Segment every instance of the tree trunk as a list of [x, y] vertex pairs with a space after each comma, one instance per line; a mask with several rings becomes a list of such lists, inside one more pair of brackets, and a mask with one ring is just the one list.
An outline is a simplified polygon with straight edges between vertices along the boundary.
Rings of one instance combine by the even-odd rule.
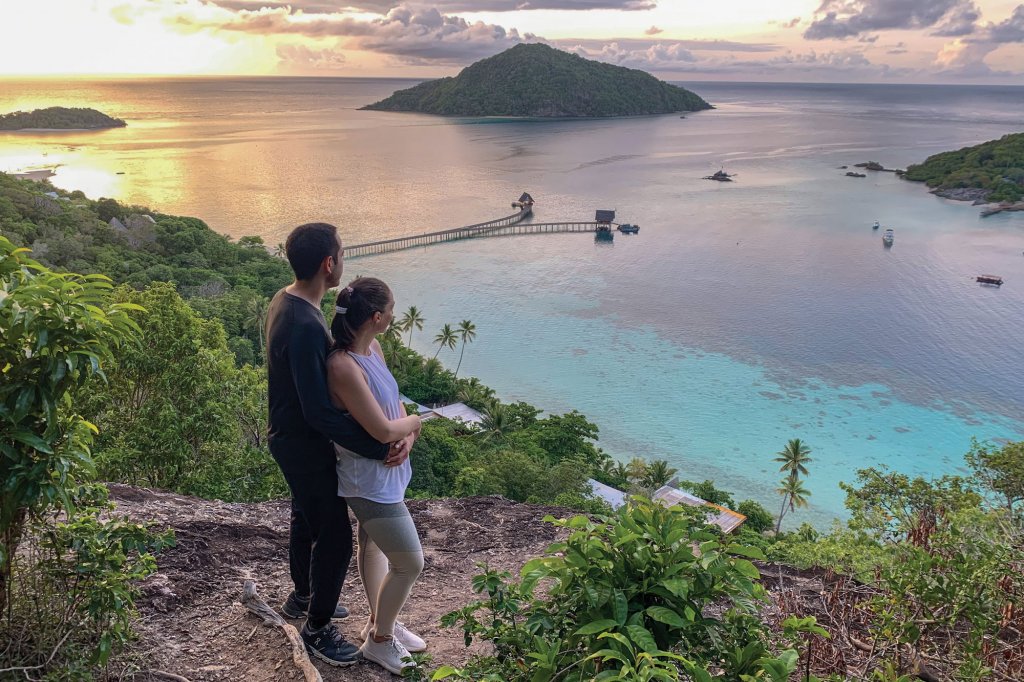
[[781, 523], [783, 519], [785, 512], [788, 494], [784, 494], [783, 497], [782, 507], [780, 509], [780, 514], [779, 514], [775, 531], [776, 535], [778, 535], [780, 531], [781, 527]]
[[24, 529], [24, 525], [27, 514], [27, 508], [20, 508], [16, 510], [9, 526], [3, 533], [1, 539], [6, 558], [0, 565], [0, 617], [7, 617], [8, 593], [11, 588], [10, 583], [14, 559]]
[[455, 377], [457, 377], [460, 368], [464, 353], [466, 343], [464, 340], [460, 351], [460, 356], [455, 373]]

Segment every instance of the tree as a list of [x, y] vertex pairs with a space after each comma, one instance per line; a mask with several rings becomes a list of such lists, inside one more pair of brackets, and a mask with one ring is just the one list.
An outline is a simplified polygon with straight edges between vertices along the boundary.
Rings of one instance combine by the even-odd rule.
[[286, 248], [284, 243], [279, 242], [275, 247], [273, 253], [274, 256], [280, 258], [286, 258]]
[[642, 457], [634, 457], [627, 463], [628, 479], [632, 482], [639, 483], [645, 479], [647, 475], [647, 463]]
[[435, 337], [433, 342], [439, 344], [438, 350], [435, 353], [434, 359], [436, 359], [440, 351], [445, 347], [454, 350], [458, 341], [458, 336], [452, 328], [450, 324], [445, 324], [440, 332]]
[[268, 298], [261, 296], [257, 296], [249, 299], [246, 303], [246, 312], [245, 327], [251, 329], [256, 329], [258, 333], [260, 359], [263, 359], [265, 347], [264, 338], [264, 332], [267, 314], [270, 302]]
[[643, 481], [643, 485], [648, 488], [657, 489], [667, 484], [668, 482], [677, 471], [677, 469], [670, 467], [666, 460], [655, 460], [647, 464], [647, 471]]
[[457, 377], [463, 358], [465, 348], [467, 344], [473, 342], [476, 336], [476, 329], [474, 324], [469, 320], [463, 320], [459, 325], [458, 332], [461, 342], [461, 347], [459, 360], [455, 372], [455, 376]]
[[108, 372], [109, 385], [94, 384], [82, 404], [86, 414], [93, 414], [102, 431], [97, 443], [97, 461], [106, 479], [171, 489], [194, 494], [203, 492], [205, 467], [216, 466], [243, 441], [237, 411], [237, 371], [220, 322], [203, 320], [176, 292], [173, 284], [159, 283], [140, 293], [124, 286], [115, 292], [121, 301], [135, 304], [132, 317], [144, 331], [144, 345], [124, 349]]
[[482, 410], [482, 419], [480, 425], [480, 437], [484, 442], [493, 441], [502, 441], [513, 430], [512, 415], [506, 406], [495, 400]]
[[975, 440], [965, 459], [973, 471], [976, 479], [987, 488], [1003, 497], [1008, 511], [1012, 517], [1015, 511], [1014, 505], [1024, 499], [1024, 441], [1010, 442], [999, 448], [994, 448], [989, 444], [981, 444]]
[[410, 306], [401, 319], [400, 324], [403, 331], [409, 332], [409, 336], [407, 344], [411, 347], [411, 338], [413, 329], [422, 330], [425, 320], [416, 306]]
[[102, 377], [116, 350], [136, 340], [140, 331], [128, 314], [138, 306], [110, 303], [111, 280], [103, 276], [54, 273], [27, 257], [28, 249], [18, 248], [4, 237], [0, 237], [0, 377], [0, 588], [0, 614], [5, 611], [12, 560], [30, 515], [75, 508], [75, 487], [92, 472], [91, 446], [96, 427], [81, 416], [74, 400], [77, 390], [94, 378]]
[[753, 500], [748, 499], [739, 503], [736, 511], [747, 517], [745, 522], [744, 527], [759, 533], [769, 530], [772, 526], [773, 518], [769, 511], [761, 504]]
[[793, 511], [799, 507], [801, 508], [809, 506], [807, 498], [812, 494], [804, 486], [803, 482], [797, 477], [791, 475], [784, 478], [781, 482], [777, 492], [783, 496], [783, 500], [775, 531], [779, 534], [781, 527], [782, 521], [785, 515], [789, 511]]
[[774, 460], [781, 463], [780, 472], [787, 472], [794, 477], [805, 476], [809, 473], [805, 465], [813, 460], [810, 457], [811, 450], [798, 438], [789, 440], [784, 449], [778, 453]]

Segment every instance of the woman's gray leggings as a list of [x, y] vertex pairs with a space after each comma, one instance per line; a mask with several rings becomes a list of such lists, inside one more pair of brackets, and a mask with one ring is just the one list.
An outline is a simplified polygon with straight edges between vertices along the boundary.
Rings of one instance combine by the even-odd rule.
[[356, 563], [366, 594], [374, 624], [374, 634], [381, 636], [392, 635], [395, 621], [424, 565], [422, 549], [413, 520], [404, 502], [382, 504], [363, 498], [348, 497], [347, 501], [358, 521]]

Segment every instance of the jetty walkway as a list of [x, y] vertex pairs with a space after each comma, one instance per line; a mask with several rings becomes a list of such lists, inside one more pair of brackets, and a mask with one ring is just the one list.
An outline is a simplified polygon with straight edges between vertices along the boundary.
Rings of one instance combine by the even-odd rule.
[[521, 210], [514, 214], [486, 222], [456, 228], [358, 244], [344, 247], [344, 256], [346, 260], [391, 252], [414, 247], [472, 238], [547, 233], [594, 232], [610, 231], [614, 224], [606, 222], [584, 221], [532, 223], [523, 223], [522, 220], [532, 215], [532, 200], [517, 202]]

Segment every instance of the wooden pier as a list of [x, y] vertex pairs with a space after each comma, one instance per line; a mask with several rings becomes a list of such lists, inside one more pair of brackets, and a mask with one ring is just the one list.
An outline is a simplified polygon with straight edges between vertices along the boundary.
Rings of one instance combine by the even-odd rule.
[[574, 233], [608, 231], [610, 227], [608, 223], [600, 223], [592, 221], [565, 222], [525, 223], [521, 222], [532, 214], [532, 201], [524, 204], [519, 212], [502, 218], [463, 227], [359, 244], [345, 247], [344, 256], [346, 260], [445, 242], [474, 238], [549, 233]]

